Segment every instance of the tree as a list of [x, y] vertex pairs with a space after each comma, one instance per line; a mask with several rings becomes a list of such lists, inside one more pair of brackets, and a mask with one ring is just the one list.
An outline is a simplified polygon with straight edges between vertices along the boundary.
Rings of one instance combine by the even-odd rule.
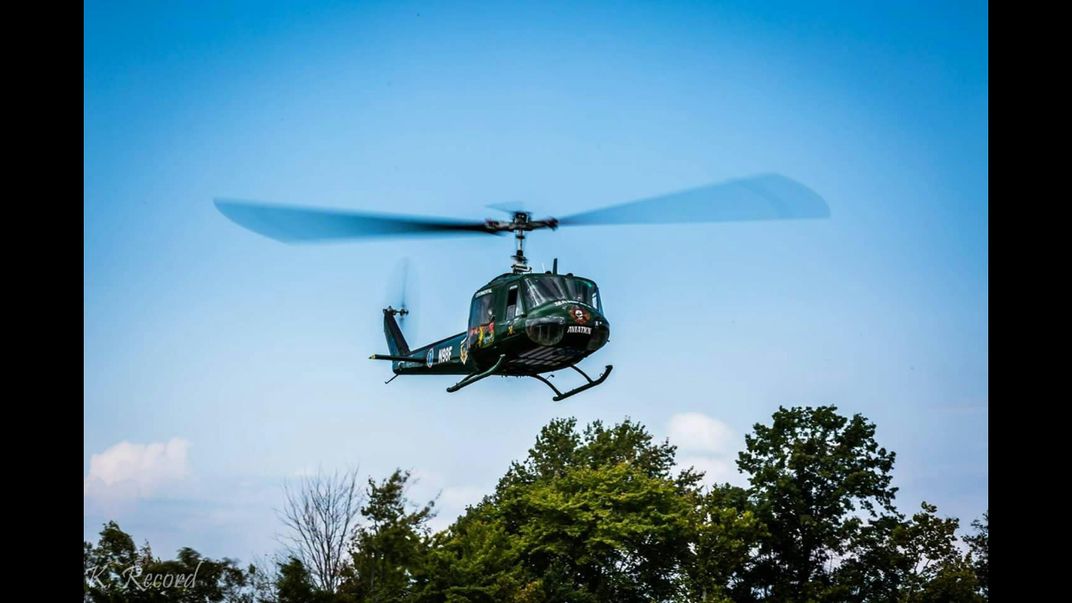
[[863, 525], [851, 536], [840, 564], [834, 572], [835, 586], [828, 591], [829, 597], [854, 602], [885, 601], [900, 601], [909, 575], [916, 565], [901, 548], [899, 542], [903, 533], [904, 524], [899, 516], [887, 515], [873, 520]]
[[424, 563], [430, 539], [430, 530], [426, 524], [433, 516], [434, 501], [415, 508], [406, 495], [411, 476], [408, 471], [396, 470], [389, 477], [378, 483], [372, 479], [368, 481], [367, 504], [359, 510], [368, 523], [358, 529], [352, 543], [351, 553], [352, 567], [343, 591], [362, 601], [381, 602], [406, 600], [414, 591], [416, 577]]
[[300, 559], [292, 556], [279, 564], [278, 572], [275, 582], [276, 595], [279, 603], [305, 603], [311, 601], [315, 598], [314, 592], [315, 590], [309, 573]]
[[602, 421], [597, 420], [586, 426], [582, 433], [578, 433], [576, 418], [560, 418], [553, 420], [541, 430], [525, 461], [512, 463], [507, 473], [500, 481], [496, 492], [501, 492], [513, 485], [534, 483], [539, 480], [552, 480], [580, 466], [596, 468], [622, 463], [627, 463], [649, 476], [673, 481], [680, 491], [695, 490], [703, 476], [689, 469], [674, 476], [676, 447], [667, 442], [657, 443], [645, 427], [628, 419], [609, 428], [605, 427]]
[[[247, 576], [234, 560], [226, 558], [218, 560], [205, 557], [192, 548], [182, 547], [174, 560], [155, 560], [143, 567], [143, 573], [131, 581], [133, 590], [143, 592], [146, 600], [159, 601], [252, 602], [252, 594], [247, 590], [248, 583]], [[139, 600], [134, 596], [127, 600]]]
[[983, 515], [982, 520], [976, 520], [971, 523], [976, 532], [965, 539], [970, 548], [972, 566], [982, 595], [988, 600], [989, 596], [989, 556], [988, 533], [988, 510]]
[[920, 510], [907, 520], [900, 521], [893, 517], [885, 517], [862, 528], [853, 548], [854, 556], [845, 560], [836, 572], [840, 599], [856, 601], [914, 601], [976, 602], [980, 600], [977, 583], [969, 562], [957, 547], [956, 531], [959, 526], [959, 519], [938, 517], [936, 506], [923, 501]]
[[675, 576], [688, 552], [691, 507], [689, 499], [680, 495], [672, 481], [652, 477], [625, 462], [597, 468], [579, 467], [554, 480], [544, 481], [504, 493], [501, 502], [501, 513], [517, 522], [523, 560], [538, 576], [557, 567], [569, 578], [571, 588], [596, 600], [645, 601], [666, 599], [675, 592]]
[[497, 519], [489, 506], [483, 503], [472, 507], [451, 526], [433, 537], [427, 560], [416, 580], [420, 585], [414, 600], [425, 602], [448, 601], [476, 603], [490, 603], [519, 600], [526, 573], [520, 562], [519, 540], [507, 532], [503, 523]]
[[122, 600], [125, 592], [126, 574], [137, 567], [137, 553], [132, 537], [123, 531], [115, 521], [108, 521], [100, 532], [96, 546], [88, 542], [84, 542], [84, 596], [87, 600], [99, 602]]
[[848, 550], [853, 540], [859, 536], [863, 523], [860, 514], [875, 519], [897, 515], [893, 502], [896, 490], [890, 484], [895, 454], [878, 446], [874, 438], [875, 426], [858, 414], [850, 418], [839, 415], [834, 406], [781, 408], [774, 413], [771, 427], [756, 423], [753, 434], [746, 436], [746, 449], [739, 454], [737, 466], [750, 477], [749, 492], [766, 532], [751, 578], [753, 588], [778, 600], [797, 599], [821, 599], [831, 595], [833, 563]]
[[[777, 409], [768, 425], [757, 424], [737, 462], [750, 481], [747, 489], [726, 484], [701, 487], [702, 473], [675, 466], [676, 448], [629, 419], [610, 426], [596, 420], [580, 430], [575, 419], [554, 419], [541, 430], [526, 457], [512, 463], [495, 488], [444, 531], [431, 533], [434, 502], [414, 504], [407, 494], [413, 477], [402, 469], [358, 489], [354, 473], [309, 478], [287, 494], [288, 525], [293, 528], [293, 553], [274, 563], [255, 562], [244, 571], [232, 559], [212, 560], [184, 547], [173, 560], [162, 560], [109, 521], [96, 544], [84, 542], [86, 601], [222, 601], [276, 603], [491, 603], [700, 602], [818, 601], [923, 603], [930, 602], [977, 603], [988, 599], [988, 512], [972, 524], [976, 531], [964, 538], [968, 551], [957, 542], [958, 519], [940, 516], [937, 507], [925, 502], [907, 519], [895, 510], [891, 478], [894, 456], [875, 442], [875, 426], [859, 415], [845, 417], [828, 407]], [[166, 580], [192, 575], [198, 580], [173, 589]], [[299, 552], [321, 563], [321, 569], [306, 564]], [[339, 535], [349, 535], [340, 554]]]
[[258, 603], [280, 603], [277, 593], [277, 584], [280, 578], [280, 572], [285, 562], [278, 559], [269, 559], [262, 555], [255, 555], [246, 571], [251, 601]]
[[[937, 516], [937, 507], [924, 501], [921, 505], [921, 511], [913, 515], [912, 519], [895, 530], [894, 541], [902, 549], [910, 564], [904, 592], [909, 599], [926, 597], [930, 593], [943, 592], [941, 599], [952, 600], [951, 593], [974, 593], [976, 585], [974, 576], [956, 546], [956, 531], [959, 526], [959, 520], [952, 518], [943, 519]], [[955, 600], [965, 600], [967, 594], [959, 595]]]
[[700, 498], [697, 506], [692, 537], [692, 555], [686, 567], [688, 600], [702, 602], [751, 600], [752, 596], [747, 580], [756, 550], [765, 534], [765, 526], [759, 519], [745, 489], [726, 484], [714, 486]]
[[115, 521], [108, 521], [99, 533], [97, 543], [84, 542], [84, 601], [107, 602], [128, 600], [128, 576], [140, 571], [141, 563], [132, 537], [123, 531]]
[[[670, 599], [678, 594], [682, 567], [688, 556], [700, 475], [689, 470], [674, 475], [674, 447], [665, 442], [657, 444], [643, 426], [628, 420], [608, 428], [596, 420], [579, 433], [574, 419], [556, 419], [542, 429], [526, 459], [513, 463], [493, 494], [457, 521], [441, 544], [450, 554], [433, 556], [448, 578], [434, 582], [437, 596], [476, 601], [512, 599], [539, 601], [645, 601]], [[478, 575], [477, 589], [467, 589], [466, 578]]]
[[113, 521], [105, 524], [96, 545], [84, 542], [84, 600], [95, 602], [202, 602], [211, 603], [223, 601], [236, 602], [253, 602], [247, 574], [231, 559], [213, 560], [186, 546], [179, 551], [175, 560], [164, 560], [154, 557], [147, 543], [140, 551], [135, 548], [133, 539]]
[[290, 532], [284, 537], [291, 556], [299, 560], [309, 573], [316, 588], [334, 594], [340, 584], [345, 566], [349, 559], [348, 548], [356, 530], [362, 502], [362, 493], [357, 484], [357, 469], [340, 473], [324, 474], [318, 471], [316, 475], [303, 477], [295, 488], [284, 483], [285, 504], [281, 519]]

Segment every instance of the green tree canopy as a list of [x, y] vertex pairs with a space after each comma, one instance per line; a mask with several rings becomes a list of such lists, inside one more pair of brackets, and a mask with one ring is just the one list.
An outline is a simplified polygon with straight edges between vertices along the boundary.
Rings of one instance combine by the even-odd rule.
[[412, 476], [408, 471], [397, 470], [381, 482], [370, 479], [368, 483], [367, 504], [360, 510], [367, 523], [358, 528], [352, 547], [352, 565], [340, 591], [360, 601], [403, 601], [411, 597], [415, 587], [415, 582], [425, 562], [431, 534], [426, 522], [433, 516], [433, 502], [415, 508], [405, 495]]
[[753, 433], [746, 436], [746, 449], [739, 453], [738, 467], [749, 476], [749, 493], [766, 528], [766, 535], [759, 553], [753, 578], [756, 590], [781, 600], [792, 598], [821, 599], [832, 585], [831, 562], [845, 554], [863, 525], [862, 515], [875, 519], [898, 516], [893, 504], [896, 489], [890, 485], [895, 454], [879, 446], [874, 438], [875, 426], [858, 414], [850, 418], [838, 414], [834, 406], [778, 408], [771, 425], [755, 424]]
[[[266, 573], [251, 565], [245, 572], [231, 559], [211, 560], [186, 547], [172, 560], [158, 559], [112, 522], [105, 525], [96, 544], [84, 542], [85, 598], [89, 601], [245, 601], [330, 603], [516, 603], [829, 601], [848, 602], [973, 602], [989, 600], [988, 514], [972, 524], [975, 532], [958, 543], [958, 519], [940, 516], [937, 507], [926, 502], [908, 519], [895, 510], [892, 477], [894, 454], [876, 443], [875, 426], [860, 415], [842, 416], [834, 406], [779, 408], [769, 424], [756, 424], [737, 460], [750, 486], [702, 485], [702, 473], [676, 465], [676, 448], [667, 441], [657, 441], [645, 427], [629, 419], [610, 426], [597, 420], [580, 429], [575, 419], [555, 419], [541, 429], [525, 458], [512, 462], [494, 489], [438, 534], [428, 528], [435, 504], [414, 504], [406, 495], [412, 476], [401, 468], [382, 480], [368, 479], [359, 521], [336, 592], [320, 584], [298, 557], [283, 558]], [[185, 588], [138, 589], [126, 578], [131, 570], [138, 576], [198, 574], [198, 583]]]
[[971, 549], [971, 561], [981, 593], [987, 598], [989, 597], [989, 554], [988, 531], [988, 510], [983, 515], [981, 520], [976, 520], [971, 523], [976, 532], [965, 539]]
[[673, 474], [675, 448], [666, 442], [656, 443], [643, 426], [628, 420], [608, 428], [597, 420], [578, 432], [575, 419], [556, 419], [542, 429], [524, 461], [512, 463], [493, 494], [471, 509], [437, 542], [444, 554], [436, 556], [441, 578], [429, 582], [428, 599], [471, 601], [501, 600], [508, 594], [518, 600], [563, 601], [661, 601], [677, 595], [682, 564], [690, 557], [690, 536], [700, 495], [697, 485], [700, 476], [692, 471]]
[[165, 560], [154, 557], [147, 545], [139, 551], [135, 548], [133, 538], [125, 532], [113, 521], [106, 524], [100, 533], [97, 545], [84, 541], [84, 599], [95, 603], [132, 602], [158, 602], [211, 603], [223, 601], [253, 601], [253, 595], [246, 572], [231, 559], [213, 560], [186, 546], [179, 550], [176, 559]]

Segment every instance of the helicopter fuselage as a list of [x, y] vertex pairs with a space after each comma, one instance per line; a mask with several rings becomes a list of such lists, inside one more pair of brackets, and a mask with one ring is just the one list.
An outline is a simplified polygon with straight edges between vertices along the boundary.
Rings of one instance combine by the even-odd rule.
[[474, 293], [467, 331], [412, 350], [408, 349], [391, 311], [385, 310], [384, 327], [391, 354], [393, 373], [400, 375], [431, 374], [475, 374], [495, 367], [494, 375], [530, 376], [563, 369], [573, 366], [605, 345], [609, 339], [610, 326], [602, 310], [597, 287], [593, 281], [569, 274], [563, 275], [548, 272], [540, 274], [503, 274]]

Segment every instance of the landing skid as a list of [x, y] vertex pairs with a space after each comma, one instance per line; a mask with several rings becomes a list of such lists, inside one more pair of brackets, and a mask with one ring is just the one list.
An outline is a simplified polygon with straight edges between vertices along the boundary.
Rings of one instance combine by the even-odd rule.
[[539, 380], [544, 383], [553, 390], [557, 394], [552, 400], [557, 402], [589, 389], [597, 386], [603, 383], [612, 371], [613, 365], [606, 365], [605, 370], [597, 379], [593, 380], [583, 371], [574, 365], [569, 366], [583, 376], [588, 382], [587, 384], [580, 386], [569, 391], [564, 394], [559, 390], [547, 379], [539, 375], [529, 375], [532, 377]]
[[[578, 387], [563, 393], [548, 380], [540, 375], [529, 375], [542, 382], [552, 389], [556, 395], [552, 400], [557, 402], [602, 384], [610, 374], [613, 369], [613, 365], [606, 365], [604, 372], [595, 380], [591, 379], [586, 373], [575, 365], [571, 365], [570, 368], [576, 371], [586, 379], [587, 383]], [[453, 393], [461, 389], [496, 373], [504, 363], [506, 357], [503, 353], [491, 367], [481, 372], [469, 375], [454, 385], [445, 389], [449, 393]]]
[[504, 362], [505, 358], [505, 354], [501, 354], [493, 366], [482, 372], [469, 375], [454, 385], [445, 389], [449, 393], [456, 392], [462, 388], [472, 384], [493, 374], [499, 369]]

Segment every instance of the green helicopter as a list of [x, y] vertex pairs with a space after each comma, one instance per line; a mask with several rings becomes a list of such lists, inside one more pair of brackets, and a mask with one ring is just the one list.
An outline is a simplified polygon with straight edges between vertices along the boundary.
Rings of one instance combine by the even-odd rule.
[[[532, 377], [552, 388], [556, 402], [602, 384], [614, 368], [610, 365], [594, 380], [576, 365], [606, 345], [610, 338], [610, 325], [604, 313], [597, 284], [589, 278], [559, 273], [556, 258], [551, 271], [533, 272], [523, 251], [527, 232], [566, 226], [689, 223], [758, 220], [828, 218], [830, 209], [822, 198], [804, 185], [780, 175], [769, 174], [730, 181], [588, 211], [561, 218], [532, 219], [530, 211], [511, 211], [511, 220], [466, 221], [271, 205], [218, 198], [215, 206], [232, 221], [259, 234], [287, 243], [383, 237], [513, 233], [516, 243], [511, 272], [499, 275], [477, 290], [472, 298], [466, 331], [413, 349], [409, 346], [396, 319], [410, 313], [406, 306], [383, 308], [383, 324], [389, 354], [371, 354], [370, 359], [391, 361], [394, 378], [400, 375], [465, 375], [446, 392], [454, 392], [492, 375]], [[570, 368], [577, 371], [587, 382], [563, 393], [542, 374]]]

